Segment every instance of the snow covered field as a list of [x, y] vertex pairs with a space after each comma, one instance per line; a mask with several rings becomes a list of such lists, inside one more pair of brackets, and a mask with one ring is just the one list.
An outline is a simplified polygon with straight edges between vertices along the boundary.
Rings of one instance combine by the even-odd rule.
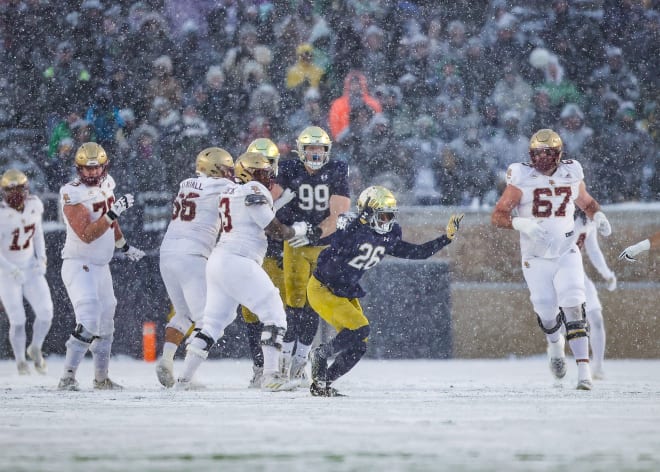
[[576, 373], [573, 362], [562, 384], [552, 380], [544, 357], [508, 360], [392, 361], [365, 360], [335, 385], [347, 398], [313, 398], [304, 390], [286, 393], [267, 393], [245, 389], [252, 371], [248, 360], [209, 361], [200, 368], [199, 379], [208, 387], [205, 391], [183, 392], [162, 389], [155, 378], [154, 365], [126, 358], [113, 358], [110, 377], [127, 387], [123, 392], [98, 392], [91, 390], [92, 366], [87, 358], [78, 373], [82, 392], [60, 392], [55, 389], [64, 359], [51, 356], [48, 376], [18, 377], [13, 361], [0, 361], [0, 470], [5, 471], [235, 471], [611, 471], [660, 471], [660, 360], [609, 360], [606, 364], [607, 380], [597, 382], [592, 392], [575, 391]]

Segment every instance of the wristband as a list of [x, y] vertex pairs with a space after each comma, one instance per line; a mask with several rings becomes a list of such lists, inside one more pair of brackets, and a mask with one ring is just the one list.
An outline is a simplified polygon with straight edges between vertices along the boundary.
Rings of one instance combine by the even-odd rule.
[[117, 219], [118, 215], [113, 211], [112, 210], [108, 210], [104, 215], [107, 221], [111, 224]]
[[121, 249], [125, 252], [127, 251], [129, 246], [128, 246], [127, 242], [123, 236], [120, 239], [115, 241], [115, 247], [119, 249]]

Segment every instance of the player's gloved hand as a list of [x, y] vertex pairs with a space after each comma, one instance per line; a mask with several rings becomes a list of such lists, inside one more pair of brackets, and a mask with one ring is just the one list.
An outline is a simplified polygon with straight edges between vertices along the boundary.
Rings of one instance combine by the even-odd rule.
[[359, 218], [365, 224], [369, 222], [374, 213], [374, 209], [369, 205], [371, 200], [370, 196], [365, 200], [364, 205], [364, 207], [362, 211], [359, 216]]
[[515, 217], [512, 220], [512, 224], [513, 228], [525, 234], [536, 242], [547, 243], [549, 238], [546, 230], [535, 220], [531, 218]]
[[145, 252], [135, 247], [129, 246], [128, 243], [125, 247], [124, 254], [130, 261], [136, 262], [140, 260], [145, 256]]
[[607, 285], [606, 287], [608, 291], [612, 291], [616, 290], [617, 286], [617, 280], [616, 276], [613, 272], [611, 276], [612, 277], [607, 278], [606, 281]]
[[113, 222], [126, 210], [134, 205], [134, 196], [131, 194], [126, 194], [118, 199], [113, 203], [108, 211], [105, 216], [109, 223]]
[[23, 270], [16, 266], [13, 266], [9, 271], [9, 275], [14, 282], [21, 285], [25, 283], [26, 279], [25, 275], [23, 271]]
[[350, 224], [358, 218], [357, 214], [353, 212], [346, 212], [348, 213], [343, 213], [338, 216], [336, 226], [337, 230], [343, 230], [347, 228]]
[[308, 236], [307, 238], [308, 227], [308, 223], [302, 221], [298, 222], [294, 222], [291, 227], [294, 231], [294, 236], [288, 240], [290, 246], [297, 248], [305, 246], [310, 243]]
[[277, 200], [273, 203], [274, 210], [277, 211], [283, 207], [295, 198], [296, 194], [291, 189], [286, 188]]
[[457, 233], [459, 229], [460, 223], [464, 217], [464, 214], [456, 215], [458, 214], [452, 214], [447, 224], [446, 231], [447, 238], [450, 240], [453, 240]]
[[602, 211], [598, 211], [593, 215], [593, 220], [596, 224], [599, 233], [604, 236], [608, 236], [612, 234], [612, 229], [610, 224], [605, 215]]
[[642, 252], [646, 251], [650, 249], [650, 240], [646, 239], [634, 245], [630, 246], [623, 250], [619, 257], [620, 260], [625, 260], [631, 262], [636, 261], [635, 257]]

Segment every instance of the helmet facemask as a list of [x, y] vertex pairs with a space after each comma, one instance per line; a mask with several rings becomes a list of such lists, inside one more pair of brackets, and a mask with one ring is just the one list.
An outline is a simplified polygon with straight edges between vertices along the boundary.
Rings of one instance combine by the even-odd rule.
[[[315, 145], [305, 145], [301, 147], [300, 155], [303, 162], [306, 166], [313, 170], [318, 170], [322, 168], [329, 160], [329, 152], [327, 146]], [[313, 150], [309, 150], [307, 149], [313, 146], [318, 147], [323, 149]]]
[[[100, 166], [77, 166], [77, 170], [78, 176], [81, 182], [88, 186], [98, 186], [104, 181], [107, 176], [107, 169], [108, 165], [107, 163]], [[83, 172], [84, 169], [94, 169], [100, 167], [102, 170], [99, 176], [93, 176], [85, 175]]]
[[532, 164], [536, 170], [542, 173], [546, 173], [554, 171], [559, 166], [561, 158], [562, 152], [560, 149], [552, 148], [536, 148], [529, 151]]
[[377, 233], [381, 234], [385, 234], [390, 232], [393, 228], [394, 224], [397, 220], [398, 209], [394, 208], [387, 208], [385, 209], [377, 209], [371, 217], [369, 224]]
[[6, 203], [12, 208], [16, 210], [22, 210], [24, 206], [25, 201], [29, 193], [29, 190], [27, 184], [25, 185], [21, 185], [5, 188], [3, 188], [3, 198]]

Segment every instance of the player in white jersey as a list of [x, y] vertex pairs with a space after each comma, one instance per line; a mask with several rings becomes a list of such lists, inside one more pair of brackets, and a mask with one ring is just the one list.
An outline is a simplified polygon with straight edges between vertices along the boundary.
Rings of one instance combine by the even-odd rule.
[[207, 356], [210, 349], [236, 315], [238, 304], [242, 305], [258, 316], [263, 325], [261, 340], [264, 359], [262, 389], [272, 391], [294, 389], [297, 385], [278, 373], [279, 358], [283, 337], [286, 330], [286, 316], [279, 292], [262, 266], [267, 247], [267, 234], [277, 239], [288, 239], [305, 234], [307, 230], [306, 222], [297, 222], [290, 226], [283, 225], [275, 216], [272, 196], [270, 192], [273, 170], [267, 157], [257, 152], [246, 152], [238, 158], [235, 165], [235, 175], [244, 184], [228, 188], [221, 194], [219, 204], [221, 219], [221, 236], [208, 261], [206, 270], [207, 298], [203, 313], [202, 328], [189, 343], [182, 373], [177, 382], [177, 388], [187, 389], [196, 370]]
[[88, 350], [92, 352], [95, 369], [93, 387], [102, 390], [123, 388], [108, 378], [108, 369], [114, 330], [114, 316], [116, 305], [109, 263], [113, 256], [115, 248], [121, 249], [129, 260], [138, 261], [144, 256], [144, 252], [128, 245], [119, 226], [118, 217], [133, 204], [135, 198], [129, 193], [116, 200], [114, 195], [115, 181], [107, 172], [109, 160], [103, 148], [96, 143], [88, 142], [80, 146], [75, 156], [78, 177], [60, 188], [60, 202], [66, 226], [66, 238], [62, 254], [63, 262], [61, 272], [63, 281], [75, 312], [76, 326], [66, 344], [67, 348], [63, 375], [57, 387], [61, 390], [79, 390], [79, 385], [75, 377], [78, 368]]
[[507, 169], [507, 185], [492, 214], [492, 223], [497, 227], [519, 230], [523, 273], [530, 292], [530, 297], [541, 328], [546, 335], [551, 369], [556, 378], [563, 378], [566, 373], [564, 346], [565, 338], [559, 330], [564, 322], [566, 330], [566, 336], [578, 366], [578, 389], [589, 390], [593, 387], [589, 363], [588, 333], [584, 310], [585, 297], [584, 272], [581, 255], [576, 245], [577, 235], [574, 228], [574, 214], [575, 206], [580, 208], [595, 222], [599, 232], [606, 236], [611, 234], [611, 227], [597, 201], [586, 191], [582, 167], [577, 161], [561, 161], [563, 145], [558, 134], [548, 129], [541, 129], [531, 137], [529, 149], [531, 163], [514, 163]]
[[237, 185], [232, 181], [234, 164], [232, 156], [225, 150], [217, 147], [203, 149], [196, 157], [196, 176], [182, 181], [173, 203], [172, 219], [160, 247], [160, 272], [175, 313], [166, 326], [165, 339], [162, 356], [156, 367], [157, 376], [161, 384], [166, 387], [174, 386], [173, 362], [176, 351], [190, 329], [195, 323], [195, 330], [200, 329], [200, 320], [206, 300], [206, 278], [205, 273], [207, 260], [216, 242], [220, 226], [220, 219], [218, 211], [219, 196], [223, 190]]
[[42, 354], [42, 345], [50, 329], [53, 316], [53, 305], [49, 288], [45, 277], [47, 260], [42, 221], [44, 208], [40, 198], [29, 194], [29, 183], [26, 175], [14, 168], [5, 172], [0, 179], [3, 199], [0, 203], [0, 299], [9, 319], [9, 339], [17, 365], [19, 374], [29, 374], [30, 370], [26, 359], [26, 315], [23, 303], [23, 296], [30, 303], [35, 315], [31, 342], [27, 349], [27, 355], [34, 363], [35, 370], [41, 374], [46, 374], [46, 363]]
[[[603, 368], [606, 339], [602, 307], [596, 288], [592, 280], [585, 274], [586, 315], [589, 325], [589, 337], [592, 353], [591, 369], [594, 379], [600, 379], [604, 378]], [[578, 236], [577, 244], [580, 249], [584, 249], [592, 264], [607, 283], [607, 289], [611, 291], [615, 290], [617, 285], [617, 278], [613, 271], [609, 268], [598, 242], [596, 223], [586, 217], [583, 211], [576, 209], [575, 214], [575, 231]]]

